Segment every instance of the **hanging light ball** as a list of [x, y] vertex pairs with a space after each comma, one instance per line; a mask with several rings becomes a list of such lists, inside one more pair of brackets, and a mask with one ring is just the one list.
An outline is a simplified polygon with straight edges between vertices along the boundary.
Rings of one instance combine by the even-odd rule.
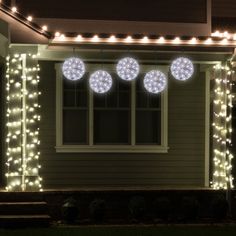
[[119, 77], [124, 80], [129, 81], [133, 80], [138, 76], [140, 68], [139, 69], [139, 65], [137, 61], [137, 60], [134, 59], [130, 57], [126, 57], [120, 60], [119, 61], [116, 67], [116, 70]]
[[175, 79], [180, 80], [182, 81], [187, 80], [193, 75], [194, 71], [194, 67], [192, 61], [187, 58], [183, 57], [179, 57], [172, 62], [171, 67], [171, 73]]
[[85, 72], [85, 67], [84, 63], [80, 58], [72, 57], [67, 59], [66, 59], [63, 64], [62, 69], [63, 74], [65, 77], [66, 78], [70, 80], [78, 80], [82, 78]]
[[112, 79], [111, 75], [107, 72], [103, 70], [99, 70], [97, 71], [96, 71], [90, 76], [89, 81], [90, 88], [95, 92], [98, 93], [104, 93], [108, 92], [111, 88], [112, 84]]
[[143, 81], [145, 89], [149, 92], [152, 93], [157, 94], [163, 91], [166, 87], [167, 83], [167, 79], [165, 75], [165, 74], [160, 71], [156, 70], [151, 70], [153, 71], [148, 72], [145, 76]]

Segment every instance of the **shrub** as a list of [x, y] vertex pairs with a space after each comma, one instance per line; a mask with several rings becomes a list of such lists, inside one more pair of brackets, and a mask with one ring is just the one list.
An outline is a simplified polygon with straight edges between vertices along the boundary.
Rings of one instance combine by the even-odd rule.
[[77, 201], [73, 198], [71, 197], [65, 200], [63, 205], [62, 206], [62, 217], [65, 222], [71, 224], [75, 222], [78, 216], [78, 210]]
[[187, 221], [196, 220], [199, 214], [199, 204], [198, 200], [194, 197], [183, 197], [181, 204], [181, 209], [180, 214], [183, 220]]
[[153, 203], [153, 213], [155, 218], [163, 220], [168, 220], [170, 216], [171, 212], [172, 209], [170, 200], [168, 198], [164, 197], [158, 197], [160, 198], [156, 198]]
[[227, 216], [229, 207], [228, 204], [227, 200], [222, 196], [218, 196], [213, 199], [210, 205], [210, 209], [211, 215], [212, 218], [218, 220], [222, 220], [226, 218]]
[[145, 197], [139, 196], [134, 196], [136, 197], [132, 197], [129, 202], [129, 210], [133, 219], [138, 220], [143, 220], [146, 214], [146, 210], [147, 210], [146, 206], [146, 202], [144, 198]]
[[105, 200], [101, 199], [94, 199], [90, 204], [89, 208], [90, 214], [91, 219], [96, 222], [102, 222], [104, 220], [106, 211], [106, 204]]

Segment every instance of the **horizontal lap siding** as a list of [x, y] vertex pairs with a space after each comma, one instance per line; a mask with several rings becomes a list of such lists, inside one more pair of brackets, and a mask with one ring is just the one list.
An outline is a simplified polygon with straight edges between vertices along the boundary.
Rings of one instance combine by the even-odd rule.
[[42, 94], [40, 100], [42, 107], [42, 117], [40, 130], [41, 140], [41, 163], [42, 167], [41, 174], [44, 179], [44, 188], [59, 188], [96, 187], [127, 187], [131, 186], [144, 187], [204, 187], [204, 127], [205, 123], [204, 119], [205, 105], [205, 84], [204, 73], [188, 82], [177, 82], [172, 79], [169, 80], [169, 92], [168, 132], [169, 152], [165, 154], [96, 154], [56, 153], [55, 148], [56, 143], [55, 116], [55, 92], [56, 82], [54, 66], [54, 62], [40, 62], [41, 68], [41, 80], [40, 87]]

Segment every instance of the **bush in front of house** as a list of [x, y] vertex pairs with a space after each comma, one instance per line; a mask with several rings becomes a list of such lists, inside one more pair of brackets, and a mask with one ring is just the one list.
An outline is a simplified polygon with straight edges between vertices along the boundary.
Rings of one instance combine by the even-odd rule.
[[181, 202], [179, 216], [180, 216], [180, 220], [187, 221], [193, 221], [197, 219], [199, 215], [199, 201], [194, 197], [190, 196], [186, 196], [184, 197], [183, 197]]
[[210, 205], [210, 210], [211, 216], [213, 219], [221, 221], [227, 218], [229, 207], [228, 203], [225, 197], [223, 196], [218, 196], [214, 198], [213, 198]]
[[100, 222], [104, 221], [106, 212], [106, 203], [104, 199], [97, 199], [99, 198], [95, 199], [90, 203], [89, 208], [90, 216], [92, 221], [96, 222]]
[[153, 203], [153, 215], [155, 220], [157, 220], [168, 221], [170, 217], [172, 209], [172, 206], [170, 200], [166, 197], [158, 197], [160, 198], [156, 198]]
[[72, 197], [70, 197], [65, 200], [62, 206], [62, 215], [63, 221], [69, 224], [72, 224], [76, 222], [78, 215], [78, 208], [77, 201]]
[[141, 221], [145, 218], [147, 209], [145, 198], [141, 196], [135, 196], [131, 198], [129, 202], [129, 209], [131, 216], [133, 220]]

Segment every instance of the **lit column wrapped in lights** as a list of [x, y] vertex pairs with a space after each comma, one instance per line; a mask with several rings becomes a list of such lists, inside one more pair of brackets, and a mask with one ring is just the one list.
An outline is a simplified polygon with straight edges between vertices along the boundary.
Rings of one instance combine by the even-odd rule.
[[232, 162], [233, 155], [231, 152], [231, 141], [232, 125], [231, 127], [232, 119], [232, 96], [231, 92], [232, 88], [232, 72], [228, 66], [223, 66], [219, 64], [219, 65], [214, 66], [213, 73], [213, 78], [215, 84], [213, 94], [214, 99], [213, 104], [213, 161], [213, 170], [212, 187], [215, 189], [229, 189], [233, 187], [233, 178], [231, 174], [232, 166], [231, 162]]
[[40, 107], [38, 100], [40, 93], [38, 89], [39, 78], [38, 73], [40, 69], [37, 63], [36, 55], [28, 54], [16, 54], [7, 57], [7, 72], [6, 76], [7, 82], [6, 86], [7, 94], [7, 135], [6, 139], [7, 145], [6, 157], [7, 173], [6, 172], [7, 182], [6, 191], [42, 191], [41, 178], [39, 175], [39, 171], [40, 165], [38, 164], [39, 154], [38, 147], [40, 143], [39, 138], [39, 124], [40, 118], [39, 111]]

